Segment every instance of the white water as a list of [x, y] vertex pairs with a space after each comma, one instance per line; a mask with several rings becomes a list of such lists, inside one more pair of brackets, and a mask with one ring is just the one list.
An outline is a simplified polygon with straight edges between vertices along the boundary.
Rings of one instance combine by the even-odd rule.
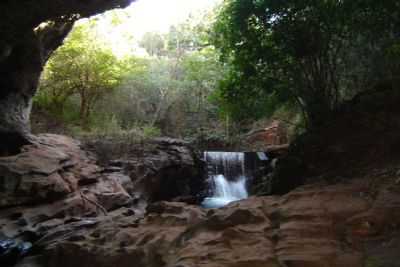
[[244, 176], [240, 178], [236, 181], [229, 181], [222, 175], [216, 175], [212, 177], [213, 186], [213, 196], [205, 198], [201, 204], [206, 208], [216, 208], [224, 206], [232, 202], [249, 197], [246, 189], [246, 179]]
[[221, 174], [230, 179], [234, 179], [245, 175], [244, 153], [240, 152], [204, 152], [204, 158], [207, 163], [209, 170], [209, 175], [216, 175]]
[[[243, 199], [249, 197], [246, 188], [246, 181], [244, 159], [244, 153], [228, 152], [205, 152], [205, 158], [209, 171], [209, 177], [212, 195], [212, 196], [205, 198], [201, 204], [206, 208], [218, 208], [226, 205], [233, 201]], [[229, 180], [226, 178], [229, 177]]]

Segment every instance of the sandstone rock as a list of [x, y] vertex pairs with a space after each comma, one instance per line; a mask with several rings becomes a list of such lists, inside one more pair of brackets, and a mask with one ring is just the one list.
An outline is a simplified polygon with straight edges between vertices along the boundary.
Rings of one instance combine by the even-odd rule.
[[139, 220], [124, 216], [116, 211], [109, 215], [113, 219], [106, 221], [102, 220], [93, 228], [85, 229], [78, 234], [85, 237], [79, 241], [69, 240], [55, 240], [46, 250], [45, 257], [50, 263], [49, 267], [56, 266], [107, 266], [131, 266], [133, 261], [138, 266], [163, 266], [174, 267], [178, 266], [247, 267], [251, 266], [276, 267], [286, 266], [307, 267], [364, 267], [364, 251], [358, 242], [364, 242], [363, 237], [353, 230], [355, 221], [359, 220], [361, 214], [369, 213], [374, 219], [383, 214], [373, 207], [380, 204], [379, 210], [389, 211], [393, 208], [397, 211], [397, 197], [383, 192], [391, 201], [372, 200], [364, 197], [369, 187], [362, 181], [356, 181], [347, 184], [326, 186], [317, 185], [302, 187], [282, 197], [254, 197], [233, 203], [221, 209], [207, 210], [183, 203], [161, 202], [149, 205], [145, 217]]
[[139, 155], [132, 155], [126, 160], [113, 162], [113, 166], [122, 166], [125, 171], [132, 179], [135, 190], [141, 193], [142, 197], [150, 202], [167, 200], [170, 201], [176, 198], [186, 199], [190, 202], [199, 202], [200, 194], [204, 191], [205, 183], [203, 177], [203, 165], [196, 155], [186, 142], [180, 140], [168, 138], [159, 138], [152, 141], [154, 145], [150, 149], [146, 149]]
[[250, 148], [255, 149], [253, 148], [260, 150], [260, 148], [266, 151], [271, 146], [273, 151], [275, 146], [278, 147], [282, 145], [285, 146], [288, 144], [288, 133], [286, 128], [284, 124], [280, 121], [274, 120], [267, 127], [260, 129], [254, 130], [250, 132], [245, 135], [247, 144]]
[[[9, 157], [4, 157], [0, 158], [0, 207], [28, 204], [52, 201], [63, 198], [68, 194], [76, 190], [76, 184], [85, 177], [81, 172], [88, 165], [94, 165], [89, 159], [87, 154], [79, 149], [79, 143], [69, 138], [60, 136], [50, 135], [44, 135], [38, 137], [33, 144], [24, 147], [22, 153]], [[92, 169], [91, 176], [95, 177], [96, 170]], [[69, 167], [72, 170], [68, 171]]]
[[[35, 149], [56, 146], [67, 156], [60, 164], [67, 162], [67, 167], [59, 167], [54, 164], [56, 171], [46, 175], [34, 173], [32, 177], [26, 176], [31, 172], [11, 173], [21, 179], [27, 179], [26, 184], [30, 185], [37, 175], [45, 177], [58, 176], [50, 179], [52, 187], [43, 182], [42, 191], [56, 192], [56, 179], [65, 180], [70, 192], [53, 198], [29, 195], [35, 202], [28, 206], [1, 206], [0, 211], [0, 231], [10, 239], [31, 240], [36, 254], [18, 263], [17, 267], [108, 267], [112, 266], [125, 267], [137, 266], [142, 267], [283, 267], [363, 267], [371, 256], [389, 264], [383, 266], [395, 266], [392, 261], [384, 259], [386, 255], [397, 258], [400, 237], [396, 239], [400, 224], [400, 190], [395, 181], [373, 188], [367, 179], [353, 180], [340, 184], [316, 184], [303, 186], [283, 196], [253, 197], [232, 203], [220, 209], [206, 209], [181, 202], [169, 202], [163, 201], [149, 204], [144, 214], [141, 205], [131, 205], [132, 197], [124, 188], [136, 189], [118, 170], [102, 171], [95, 163], [94, 159], [70, 139], [54, 136], [43, 136]], [[8, 199], [18, 199], [7, 187], [1, 187], [2, 193], [7, 192]], [[383, 236], [393, 233], [393, 238], [383, 243]], [[26, 147], [25, 155], [29, 155], [31, 147]], [[3, 160], [17, 159], [18, 155]], [[80, 179], [91, 180], [82, 184]]]
[[344, 242], [343, 238], [347, 233], [347, 228], [346, 219], [350, 218], [356, 214], [362, 213], [370, 208], [370, 203], [365, 199], [361, 197], [358, 193], [367, 190], [366, 185], [354, 183], [356, 184], [334, 186], [302, 188], [294, 191], [283, 197], [279, 206], [278, 211], [281, 222], [277, 236], [276, 250], [276, 254], [279, 260], [290, 266], [362, 266], [362, 255], [361, 251], [357, 246]]
[[34, 143], [23, 148], [21, 153], [10, 157], [0, 157], [0, 169], [3, 171], [0, 176], [0, 232], [11, 238], [19, 236], [28, 236], [28, 239], [36, 239], [47, 234], [50, 230], [73, 220], [80, 220], [81, 217], [94, 216], [131, 204], [133, 198], [124, 188], [132, 188], [132, 184], [129, 185], [130, 178], [120, 173], [112, 172], [102, 173], [93, 156], [81, 149], [77, 141], [63, 136], [53, 135], [41, 135], [36, 138]]

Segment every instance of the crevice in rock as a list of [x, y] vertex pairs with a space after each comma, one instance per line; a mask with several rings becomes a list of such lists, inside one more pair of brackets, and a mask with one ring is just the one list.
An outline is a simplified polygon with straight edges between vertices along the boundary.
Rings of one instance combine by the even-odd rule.
[[24, 137], [18, 134], [10, 133], [4, 133], [0, 132], [0, 141], [1, 139], [0, 146], [0, 157], [4, 157], [17, 155], [17, 154], [21, 153], [21, 148], [26, 145], [30, 144], [30, 142]]

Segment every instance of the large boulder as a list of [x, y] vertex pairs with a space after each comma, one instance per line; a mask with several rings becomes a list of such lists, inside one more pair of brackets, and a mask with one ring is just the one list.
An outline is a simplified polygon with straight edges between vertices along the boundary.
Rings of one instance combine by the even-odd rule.
[[22, 152], [14, 156], [0, 157], [0, 208], [25, 205], [52, 203], [64, 199], [71, 194], [82, 193], [90, 191], [89, 187], [93, 187], [97, 193], [105, 192], [125, 195], [127, 199], [129, 196], [121, 184], [120, 180], [117, 176], [123, 174], [102, 173], [102, 169], [97, 165], [94, 156], [82, 150], [78, 142], [70, 138], [57, 135], [42, 135], [35, 138], [34, 143], [23, 147]]
[[129, 178], [116, 170], [112, 172], [106, 172], [96, 164], [96, 160], [94, 156], [82, 150], [78, 142], [70, 138], [56, 135], [42, 135], [35, 138], [32, 144], [23, 147], [22, 152], [14, 156], [0, 157], [0, 243], [7, 244], [7, 240], [16, 238], [20, 240], [32, 242], [46, 235], [51, 229], [69, 222], [80, 221], [87, 217], [95, 217], [125, 206], [131, 206], [135, 196], [127, 192], [133, 185], [128, 183]]
[[141, 194], [142, 198], [149, 202], [162, 201], [180, 200], [193, 203], [199, 202], [205, 189], [204, 168], [204, 164], [199, 158], [198, 154], [185, 142], [181, 140], [168, 138], [161, 138], [153, 140], [148, 146], [141, 147], [141, 153], [132, 154], [123, 160], [116, 160], [111, 162], [111, 166], [121, 166], [130, 177], [134, 185], [135, 191]]

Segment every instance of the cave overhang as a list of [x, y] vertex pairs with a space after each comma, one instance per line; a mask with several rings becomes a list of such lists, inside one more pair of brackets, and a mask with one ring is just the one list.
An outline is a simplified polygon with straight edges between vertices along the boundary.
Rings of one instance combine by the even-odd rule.
[[0, 2], [0, 126], [0, 135], [3, 141], [0, 145], [0, 154], [6, 154], [10, 150], [15, 151], [15, 146], [29, 142], [30, 129], [29, 121], [32, 99], [36, 92], [42, 70], [52, 52], [62, 45], [63, 41], [73, 27], [74, 22], [82, 18], [89, 17], [116, 8], [126, 8], [133, 0], [5, 0]]

